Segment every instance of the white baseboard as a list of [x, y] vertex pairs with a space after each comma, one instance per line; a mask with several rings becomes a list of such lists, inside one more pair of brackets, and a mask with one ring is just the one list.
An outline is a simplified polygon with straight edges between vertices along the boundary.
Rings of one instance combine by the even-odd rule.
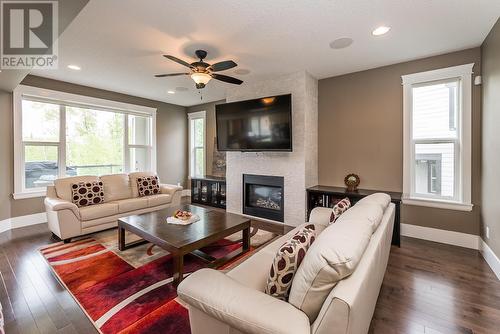
[[10, 218], [0, 221], [0, 233], [10, 230], [27, 226], [39, 224], [47, 222], [47, 217], [45, 212], [41, 212], [43, 213], [38, 213], [34, 214]]
[[186, 189], [182, 190], [182, 197], [191, 197], [191, 190], [189, 189]]
[[479, 236], [475, 235], [452, 231], [438, 229], [408, 224], [401, 224], [401, 235], [415, 238], [437, 242], [447, 244], [468, 248], [479, 250]]
[[10, 218], [0, 221], [0, 233], [5, 232], [11, 229], [11, 225]]
[[497, 277], [500, 281], [500, 260], [498, 257], [484, 241], [484, 240], [480, 239], [480, 249], [479, 249], [483, 257]]

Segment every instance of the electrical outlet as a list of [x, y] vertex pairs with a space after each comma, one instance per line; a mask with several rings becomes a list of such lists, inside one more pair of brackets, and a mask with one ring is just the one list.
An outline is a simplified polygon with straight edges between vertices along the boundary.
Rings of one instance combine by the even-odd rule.
[[490, 227], [486, 226], [486, 237], [488, 240], [490, 235], [489, 231], [489, 228]]

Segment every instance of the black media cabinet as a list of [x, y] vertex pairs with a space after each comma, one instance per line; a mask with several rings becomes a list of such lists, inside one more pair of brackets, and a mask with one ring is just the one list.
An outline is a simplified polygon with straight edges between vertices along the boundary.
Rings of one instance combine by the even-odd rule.
[[208, 175], [204, 175], [206, 176], [194, 177], [191, 180], [191, 203], [195, 203], [226, 209], [226, 181], [224, 177], [220, 177]]
[[312, 211], [315, 207], [328, 207], [332, 208], [338, 201], [346, 197], [348, 197], [352, 204], [354, 204], [362, 198], [377, 192], [387, 193], [391, 198], [391, 202], [395, 204], [395, 220], [392, 240], [392, 244], [400, 246], [400, 216], [401, 198], [402, 194], [398, 192], [379, 191], [375, 190], [358, 189], [357, 191], [349, 192], [346, 188], [340, 187], [318, 185], [307, 189], [306, 188], [307, 196], [307, 219]]

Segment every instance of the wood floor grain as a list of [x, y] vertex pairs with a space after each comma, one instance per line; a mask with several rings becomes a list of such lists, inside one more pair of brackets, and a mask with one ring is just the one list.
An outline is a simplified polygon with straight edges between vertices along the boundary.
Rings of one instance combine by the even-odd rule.
[[454, 333], [500, 333], [500, 282], [488, 266], [478, 251], [416, 239], [404, 238], [401, 248], [392, 247], [389, 262], [369, 333]]
[[[477, 251], [408, 238], [403, 238], [401, 248], [392, 247], [388, 266], [369, 333], [386, 334], [399, 333], [489, 333], [496, 334], [500, 333], [500, 283]], [[65, 288], [60, 284], [37, 251], [39, 247], [54, 242], [45, 224], [17, 229], [0, 234], [0, 301], [3, 306], [7, 334], [42, 333], [97, 333], [93, 326]], [[270, 225], [274, 233], [279, 232], [276, 226]], [[258, 228], [264, 228], [265, 224], [261, 224]]]

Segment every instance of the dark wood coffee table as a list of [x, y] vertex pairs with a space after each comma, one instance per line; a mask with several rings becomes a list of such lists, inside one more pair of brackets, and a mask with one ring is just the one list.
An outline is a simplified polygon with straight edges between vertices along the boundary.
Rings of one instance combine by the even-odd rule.
[[[146, 242], [150, 242], [170, 252], [173, 258], [173, 283], [176, 287], [183, 279], [183, 263], [184, 255], [190, 253], [200, 258], [206, 262], [208, 267], [217, 267], [250, 250], [250, 219], [238, 215], [190, 205], [182, 205], [179, 207], [166, 209], [144, 214], [120, 218], [118, 222], [118, 232], [119, 250], [123, 251], [129, 248]], [[242, 247], [221, 258], [217, 259], [199, 250], [200, 249], [237, 232], [242, 230]], [[198, 215], [200, 220], [189, 225], [178, 225], [166, 223], [166, 218], [173, 215], [176, 209], [190, 211]], [[127, 244], [125, 238], [125, 229], [145, 239]]]

